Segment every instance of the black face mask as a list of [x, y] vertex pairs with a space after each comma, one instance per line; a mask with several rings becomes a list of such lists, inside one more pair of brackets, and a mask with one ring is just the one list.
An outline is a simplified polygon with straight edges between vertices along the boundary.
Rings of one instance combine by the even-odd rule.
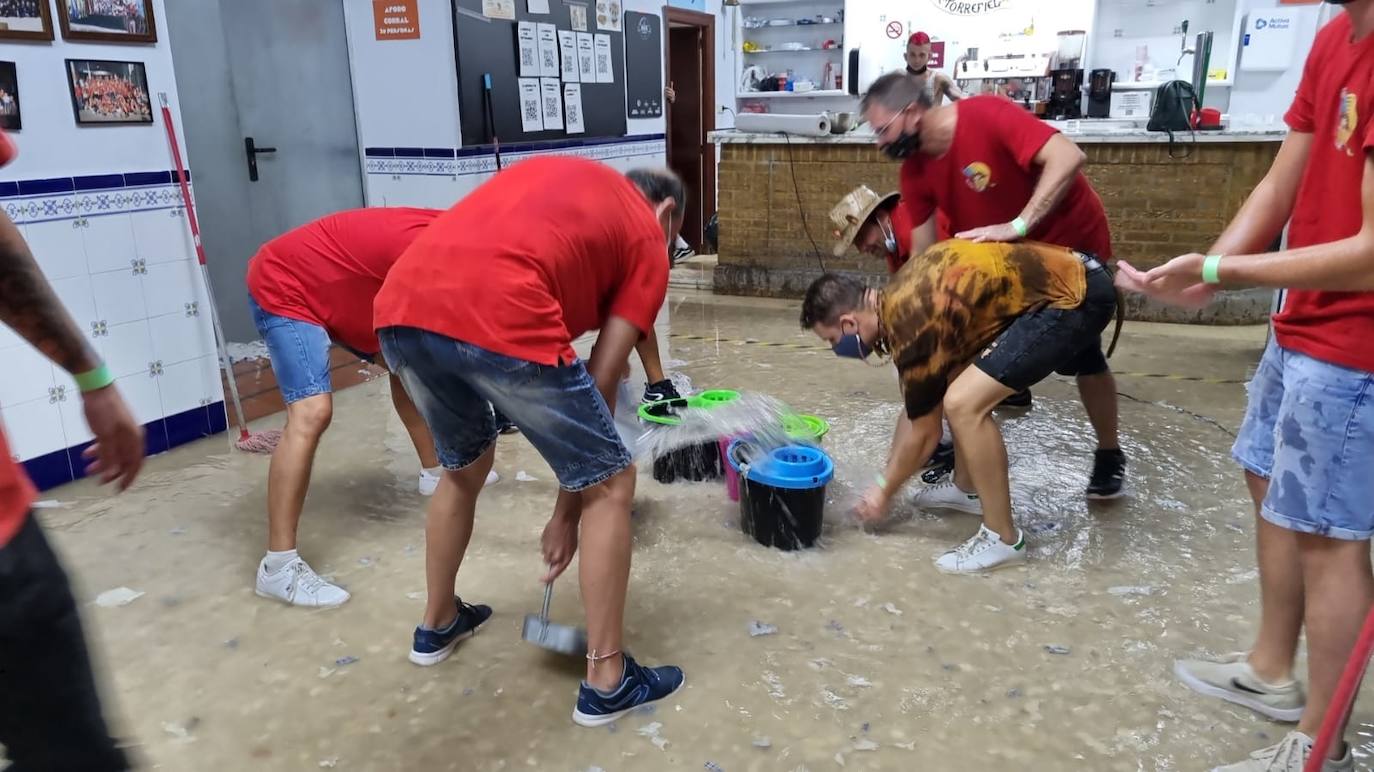
[[882, 147], [882, 151], [889, 157], [896, 160], [902, 160], [908, 158], [920, 148], [919, 129], [913, 133], [904, 132], [898, 136], [896, 140]]
[[913, 75], [920, 76], [925, 75], [928, 70], [928, 65], [923, 66], [918, 70], [911, 68], [908, 64], [907, 69], [908, 73]]

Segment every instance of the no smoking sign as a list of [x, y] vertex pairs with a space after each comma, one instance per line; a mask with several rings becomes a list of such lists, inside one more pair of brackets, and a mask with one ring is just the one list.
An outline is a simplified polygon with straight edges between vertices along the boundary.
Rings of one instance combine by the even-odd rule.
[[901, 22], [897, 21], [892, 21], [887, 23], [885, 30], [888, 38], [896, 40], [902, 37], [903, 31], [903, 26]]

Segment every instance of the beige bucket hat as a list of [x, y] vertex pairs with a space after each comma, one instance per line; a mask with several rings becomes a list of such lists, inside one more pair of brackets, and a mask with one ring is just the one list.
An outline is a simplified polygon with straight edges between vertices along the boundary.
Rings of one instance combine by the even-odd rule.
[[868, 187], [862, 184], [843, 197], [830, 213], [830, 217], [835, 228], [833, 233], [837, 239], [833, 252], [836, 257], [842, 256], [852, 245], [860, 228], [865, 224], [878, 207], [899, 197], [899, 192], [892, 192], [881, 196]]

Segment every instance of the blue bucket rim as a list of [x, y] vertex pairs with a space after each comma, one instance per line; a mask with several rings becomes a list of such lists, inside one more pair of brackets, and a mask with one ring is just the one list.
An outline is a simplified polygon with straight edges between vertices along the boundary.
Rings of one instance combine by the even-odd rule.
[[726, 461], [736, 472], [749, 481], [775, 488], [791, 490], [808, 490], [826, 486], [834, 477], [834, 462], [823, 449], [809, 444], [791, 444], [778, 447], [769, 452], [770, 457], [782, 451], [791, 451], [816, 457], [820, 464], [819, 473], [796, 477], [780, 475], [763, 464], [757, 466], [749, 465], [746, 473], [735, 457], [737, 447], [752, 444], [744, 439], [734, 439], [727, 448]]

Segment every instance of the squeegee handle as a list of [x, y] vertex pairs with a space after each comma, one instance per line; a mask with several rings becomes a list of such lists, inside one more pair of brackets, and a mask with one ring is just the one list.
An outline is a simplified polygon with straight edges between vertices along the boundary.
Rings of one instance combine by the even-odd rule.
[[551, 582], [546, 585], [541, 613], [541, 621], [547, 624], [551, 602], [552, 590], [552, 584]]

